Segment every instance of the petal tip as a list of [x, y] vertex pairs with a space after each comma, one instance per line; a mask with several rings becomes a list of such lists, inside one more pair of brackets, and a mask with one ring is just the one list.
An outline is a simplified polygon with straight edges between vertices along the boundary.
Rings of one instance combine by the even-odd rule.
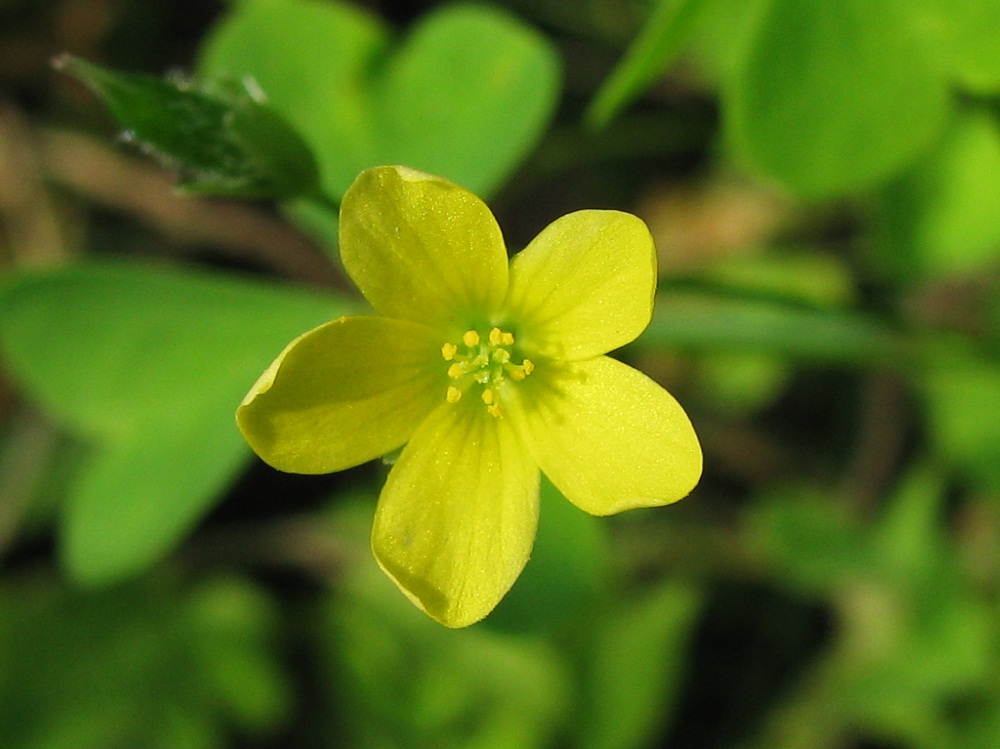
[[446, 627], [453, 629], [465, 628], [484, 619], [499, 604], [499, 599], [489, 605], [469, 605], [458, 600], [430, 583], [422, 577], [395, 563], [389, 555], [381, 553], [373, 535], [372, 542], [372, 551], [380, 568], [413, 605], [433, 620]]

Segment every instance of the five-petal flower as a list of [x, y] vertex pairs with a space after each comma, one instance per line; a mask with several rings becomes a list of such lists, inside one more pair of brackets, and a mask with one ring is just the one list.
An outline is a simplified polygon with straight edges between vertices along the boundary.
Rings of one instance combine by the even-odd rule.
[[448, 627], [466, 626], [486, 616], [510, 588], [528, 560], [537, 527], [540, 470], [575, 505], [596, 516], [670, 503], [688, 494], [701, 476], [702, 456], [695, 432], [680, 405], [651, 378], [603, 354], [634, 340], [650, 321], [656, 277], [653, 241], [641, 219], [618, 211], [581, 210], [556, 220], [509, 262], [498, 223], [482, 200], [448, 181], [401, 167], [379, 167], [363, 172], [342, 199], [339, 248], [345, 269], [381, 317], [343, 317], [309, 331], [290, 343], [248, 393], [237, 413], [238, 424], [253, 449], [269, 464], [289, 472], [322, 473], [343, 470], [405, 446], [390, 472], [377, 505], [371, 545], [381, 567], [419, 608]]

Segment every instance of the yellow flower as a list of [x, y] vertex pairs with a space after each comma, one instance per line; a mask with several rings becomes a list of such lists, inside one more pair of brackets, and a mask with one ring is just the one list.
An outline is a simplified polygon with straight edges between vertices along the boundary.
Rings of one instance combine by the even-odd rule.
[[343, 197], [339, 227], [343, 266], [380, 317], [343, 317], [311, 330], [290, 343], [253, 386], [236, 413], [240, 429], [259, 456], [277, 469], [303, 474], [344, 470], [405, 446], [390, 472], [377, 505], [371, 545], [381, 567], [416, 605], [447, 627], [467, 626], [486, 616], [512, 586], [528, 559], [536, 532], [541, 470], [572, 503], [595, 516], [670, 503], [688, 494], [700, 478], [702, 459], [697, 437], [681, 406], [663, 389], [640, 372], [602, 354], [633, 341], [650, 321], [656, 277], [653, 242], [644, 222], [626, 212], [589, 210], [572, 213], [552, 223], [509, 262], [498, 223], [482, 200], [451, 182], [402, 167], [379, 167], [363, 172]]

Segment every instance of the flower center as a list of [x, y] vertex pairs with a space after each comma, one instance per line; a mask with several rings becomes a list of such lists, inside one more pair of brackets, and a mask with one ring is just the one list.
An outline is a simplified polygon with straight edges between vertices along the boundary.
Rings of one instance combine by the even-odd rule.
[[497, 418], [502, 418], [504, 413], [501, 403], [501, 391], [507, 380], [521, 381], [533, 372], [534, 364], [526, 358], [519, 364], [512, 363], [510, 350], [514, 343], [514, 335], [494, 326], [484, 340], [476, 330], [465, 331], [459, 344], [447, 342], [440, 349], [444, 360], [450, 363], [447, 370], [448, 377], [454, 382], [447, 387], [446, 399], [450, 404], [458, 403], [466, 392], [475, 386], [480, 389], [479, 395], [488, 413]]

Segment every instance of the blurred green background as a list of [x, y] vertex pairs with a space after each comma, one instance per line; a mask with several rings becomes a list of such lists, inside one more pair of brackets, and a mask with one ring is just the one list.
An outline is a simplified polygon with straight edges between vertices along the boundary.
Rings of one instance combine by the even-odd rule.
[[[772, 749], [988, 749], [1000, 744], [1000, 90], [1000, 0], [496, 0], [474, 4], [314, 0], [0, 0], [0, 746], [6, 749], [369, 747]], [[384, 464], [316, 478], [278, 474], [252, 457], [233, 424], [233, 410], [259, 373], [292, 337], [361, 304], [337, 263], [336, 203], [360, 169], [398, 162], [458, 181], [488, 200], [515, 250], [561, 214], [580, 208], [620, 208], [642, 216], [657, 239], [661, 275], [653, 324], [619, 355], [663, 384], [684, 404], [705, 447], [705, 478], [681, 504], [600, 520], [581, 514], [545, 484], [539, 538], [526, 572], [492, 616], [465, 631], [444, 630], [414, 609], [378, 570], [366, 543]]]

